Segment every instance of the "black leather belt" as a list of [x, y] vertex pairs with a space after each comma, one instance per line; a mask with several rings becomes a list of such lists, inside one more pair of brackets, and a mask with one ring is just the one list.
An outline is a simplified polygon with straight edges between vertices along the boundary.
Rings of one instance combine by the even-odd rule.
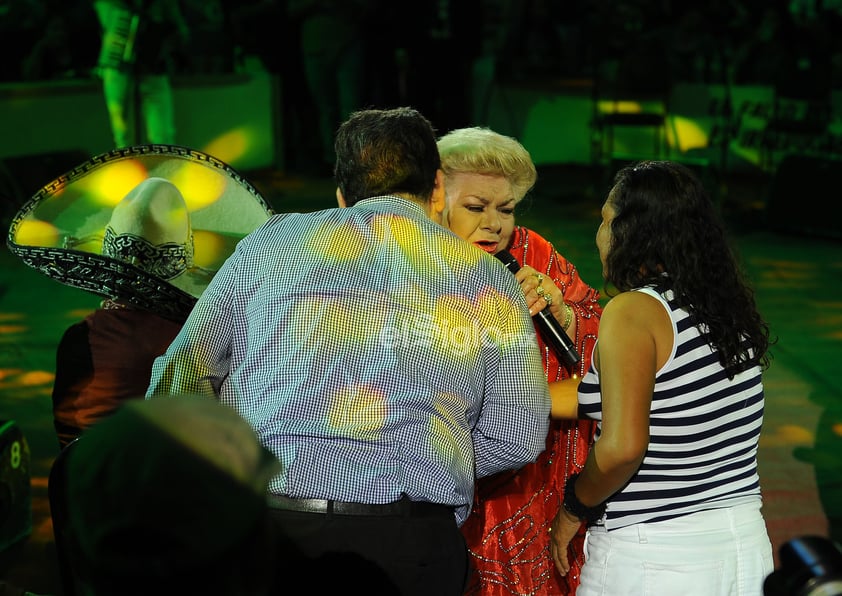
[[268, 495], [269, 506], [274, 509], [310, 513], [361, 516], [400, 516], [413, 517], [442, 516], [446, 515], [452, 518], [454, 514], [454, 508], [450, 506], [420, 501], [413, 501], [406, 497], [394, 502], [382, 504], [368, 504], [330, 500], [293, 498], [281, 495]]

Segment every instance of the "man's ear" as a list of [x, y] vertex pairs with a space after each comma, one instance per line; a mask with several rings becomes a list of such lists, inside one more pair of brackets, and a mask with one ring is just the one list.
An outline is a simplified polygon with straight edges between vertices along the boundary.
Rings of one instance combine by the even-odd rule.
[[340, 208], [344, 208], [348, 206], [341, 191], [339, 187], [337, 187], [336, 192], [336, 196], [338, 205]]
[[444, 174], [440, 168], [436, 174], [435, 182], [433, 192], [430, 199], [429, 218], [440, 224], [442, 223], [442, 214], [446, 205], [446, 195], [445, 191]]

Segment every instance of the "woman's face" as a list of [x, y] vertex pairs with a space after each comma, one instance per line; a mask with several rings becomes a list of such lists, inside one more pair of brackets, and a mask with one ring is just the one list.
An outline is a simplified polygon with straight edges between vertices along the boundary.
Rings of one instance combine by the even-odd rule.
[[601, 211], [602, 220], [598, 228], [596, 235], [596, 242], [603, 271], [603, 277], [607, 276], [606, 261], [611, 245], [612, 238], [611, 231], [611, 223], [615, 216], [615, 211], [611, 201], [612, 196], [610, 193], [608, 198], [603, 205]]
[[460, 237], [490, 254], [494, 254], [507, 248], [511, 240], [515, 224], [514, 212], [516, 203], [511, 185], [505, 177], [472, 173], [458, 173], [447, 176], [446, 187], [446, 203], [443, 219], [443, 224]]

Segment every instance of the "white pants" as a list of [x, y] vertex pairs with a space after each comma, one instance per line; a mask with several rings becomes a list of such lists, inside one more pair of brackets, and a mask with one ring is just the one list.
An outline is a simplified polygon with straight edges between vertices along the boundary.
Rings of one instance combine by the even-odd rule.
[[610, 531], [600, 526], [589, 527], [585, 543], [585, 560], [577, 596], [615, 595], [632, 596], [759, 596], [763, 594], [763, 582], [774, 569], [772, 547], [758, 502], [701, 512], [661, 522], [635, 525]]

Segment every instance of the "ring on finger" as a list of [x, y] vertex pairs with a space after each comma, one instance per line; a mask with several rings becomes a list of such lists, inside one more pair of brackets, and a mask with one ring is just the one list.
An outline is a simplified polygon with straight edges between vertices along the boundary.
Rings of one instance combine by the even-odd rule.
[[543, 274], [537, 273], [536, 274], [537, 282], [539, 286], [541, 285], [544, 278]]
[[542, 295], [546, 302], [547, 306], [551, 306], [553, 302], [551, 295], [548, 293], [543, 293]]
[[535, 290], [536, 294], [540, 297], [543, 297], [545, 294], [545, 290], [541, 285], [537, 286]]

